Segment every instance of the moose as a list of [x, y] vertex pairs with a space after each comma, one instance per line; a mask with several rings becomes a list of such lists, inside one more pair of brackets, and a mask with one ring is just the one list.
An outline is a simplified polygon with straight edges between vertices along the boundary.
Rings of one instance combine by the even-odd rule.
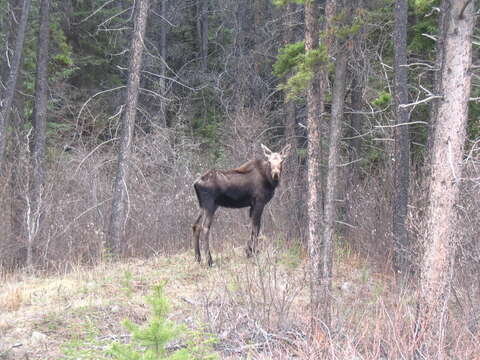
[[241, 208], [250, 207], [249, 213], [252, 225], [251, 234], [245, 250], [247, 257], [251, 257], [256, 251], [256, 244], [260, 230], [262, 213], [265, 206], [272, 198], [279, 183], [282, 171], [282, 164], [286, 157], [290, 148], [289, 143], [279, 152], [274, 152], [261, 143], [266, 160], [255, 159], [247, 162], [237, 168], [223, 171], [219, 170], [209, 170], [194, 183], [194, 187], [201, 211], [193, 226], [195, 257], [197, 261], [201, 263], [200, 237], [203, 236], [204, 249], [208, 265], [212, 266], [213, 262], [209, 246], [209, 234], [215, 212], [219, 207], [232, 208]]

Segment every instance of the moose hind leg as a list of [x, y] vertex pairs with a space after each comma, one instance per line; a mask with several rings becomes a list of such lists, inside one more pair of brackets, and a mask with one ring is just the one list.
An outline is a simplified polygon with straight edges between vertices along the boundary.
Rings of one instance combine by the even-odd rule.
[[197, 219], [192, 227], [193, 228], [194, 244], [195, 254], [195, 258], [197, 262], [201, 262], [201, 257], [200, 246], [199, 241], [200, 243], [200, 236], [202, 228], [200, 225], [200, 223], [204, 214], [204, 210], [202, 209]]
[[210, 230], [213, 220], [214, 214], [216, 209], [212, 210], [214, 211], [206, 211], [205, 213], [205, 217], [204, 222], [202, 228], [203, 233], [204, 231], [204, 250], [207, 261], [208, 266], [212, 266], [213, 262], [209, 246], [209, 238]]
[[246, 248], [246, 254], [248, 258], [257, 253], [257, 241], [260, 230], [261, 224], [261, 218], [263, 210], [263, 206], [259, 206], [250, 210], [250, 215], [252, 222], [252, 226], [251, 235]]

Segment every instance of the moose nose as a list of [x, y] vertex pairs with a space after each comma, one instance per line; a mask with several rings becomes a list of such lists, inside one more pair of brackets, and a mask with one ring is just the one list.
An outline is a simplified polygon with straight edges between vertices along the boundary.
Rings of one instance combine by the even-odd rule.
[[279, 179], [279, 173], [276, 172], [272, 174], [272, 176], [273, 180], [278, 181]]

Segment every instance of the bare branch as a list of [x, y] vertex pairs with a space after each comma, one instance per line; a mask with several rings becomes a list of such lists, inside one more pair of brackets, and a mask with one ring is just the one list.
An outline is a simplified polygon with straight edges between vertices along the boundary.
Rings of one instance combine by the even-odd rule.
[[111, 3], [115, 1], [116, 0], [110, 0], [108, 1], [107, 1], [90, 14], [79, 22], [77, 23], [75, 23], [75, 25], [79, 25], [86, 21], [92, 17], [100, 11], [105, 7]]
[[437, 41], [437, 37], [434, 36], [426, 33], [422, 33], [421, 35], [430, 39], [436, 42]]
[[402, 108], [406, 108], [418, 105], [424, 103], [425, 103], [438, 98], [442, 98], [442, 96], [438, 95], [433, 95], [421, 100], [417, 101], [417, 102], [406, 104], [400, 104], [399, 107]]
[[400, 65], [402, 67], [422, 66], [426, 67], [433, 70], [438, 70], [435, 68], [436, 67], [429, 64], [420, 62], [417, 62], [408, 64]]
[[396, 127], [412, 125], [417, 124], [428, 125], [428, 123], [424, 121], [412, 121], [414, 122], [402, 123], [394, 125], [379, 125], [373, 126], [376, 128], [396, 128]]
[[85, 156], [78, 165], [74, 172], [74, 174], [76, 174], [85, 161], [96, 151], [102, 146], [110, 142], [114, 141], [118, 139], [116, 136], [115, 138], [113, 138], [101, 143], [98, 145]]
[[79, 119], [83, 111], [88, 103], [94, 98], [102, 94], [109, 92], [115, 91], [127, 87], [123, 85], [114, 88], [101, 91], [96, 93], [89, 98], [82, 106], [78, 114], [76, 120], [77, 125], [79, 120]]

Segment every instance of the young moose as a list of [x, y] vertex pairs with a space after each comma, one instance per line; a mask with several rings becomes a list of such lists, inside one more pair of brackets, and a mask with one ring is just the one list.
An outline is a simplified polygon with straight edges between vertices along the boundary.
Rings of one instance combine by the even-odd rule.
[[195, 182], [194, 186], [201, 211], [193, 226], [195, 255], [197, 261], [201, 262], [200, 239], [202, 235], [207, 261], [210, 267], [213, 262], [209, 247], [209, 234], [214, 214], [218, 207], [237, 208], [250, 207], [250, 216], [252, 223], [251, 236], [247, 244], [246, 250], [247, 258], [254, 254], [261, 223], [261, 218], [264, 207], [272, 198], [275, 190], [279, 183], [282, 170], [282, 164], [291, 145], [287, 145], [279, 152], [273, 152], [262, 144], [262, 149], [267, 160], [250, 160], [237, 168], [225, 171], [213, 170], [208, 171]]

